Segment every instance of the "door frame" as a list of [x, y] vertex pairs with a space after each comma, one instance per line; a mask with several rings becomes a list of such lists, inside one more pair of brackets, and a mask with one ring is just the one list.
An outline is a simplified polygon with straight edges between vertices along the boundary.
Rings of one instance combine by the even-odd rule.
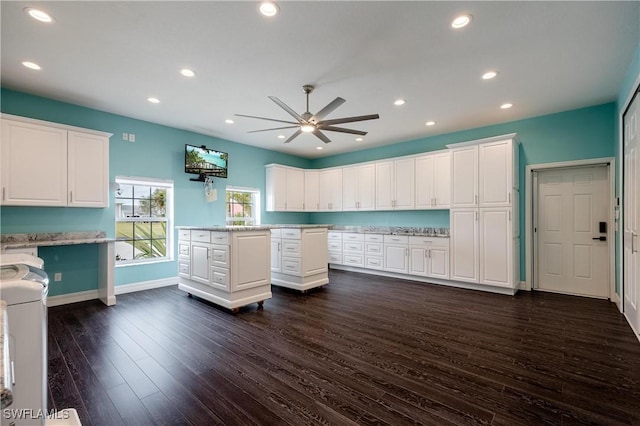
[[616, 170], [614, 157], [599, 158], [530, 165], [526, 165], [525, 180], [525, 202], [525, 264], [526, 272], [524, 290], [532, 290], [534, 285], [535, 257], [535, 242], [533, 229], [534, 225], [534, 208], [537, 204], [537, 185], [534, 185], [534, 172], [538, 171], [569, 168], [574, 167], [597, 166], [606, 165], [608, 169], [609, 193], [608, 219], [610, 232], [608, 233], [611, 243], [609, 247], [609, 262], [610, 266], [608, 287], [609, 291], [609, 299], [619, 305], [619, 299], [615, 289], [615, 280], [616, 266], [615, 262], [616, 240], [618, 236], [618, 223], [615, 219], [615, 194]]

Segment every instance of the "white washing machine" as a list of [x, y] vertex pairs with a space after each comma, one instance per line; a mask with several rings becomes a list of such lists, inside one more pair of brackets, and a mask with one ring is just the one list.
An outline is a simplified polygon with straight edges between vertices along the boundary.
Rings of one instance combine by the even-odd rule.
[[9, 344], [13, 375], [13, 403], [1, 412], [1, 426], [17, 425], [44, 425], [47, 405], [47, 317], [46, 298], [48, 290], [48, 277], [43, 268], [43, 260], [27, 254], [3, 254], [0, 258], [0, 298], [6, 302], [9, 333]]

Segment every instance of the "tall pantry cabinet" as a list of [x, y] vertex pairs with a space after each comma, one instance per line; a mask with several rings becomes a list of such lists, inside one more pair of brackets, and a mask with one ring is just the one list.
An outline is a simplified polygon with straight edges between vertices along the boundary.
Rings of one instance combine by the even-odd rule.
[[451, 157], [451, 209], [450, 213], [451, 253], [450, 271], [452, 280], [502, 287], [515, 288], [519, 281], [519, 269], [518, 170], [518, 143], [514, 133], [475, 141], [449, 145]]

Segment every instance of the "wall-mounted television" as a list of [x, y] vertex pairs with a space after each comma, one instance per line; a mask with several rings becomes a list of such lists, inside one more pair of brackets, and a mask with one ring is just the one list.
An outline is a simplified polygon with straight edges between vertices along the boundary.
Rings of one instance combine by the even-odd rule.
[[227, 178], [228, 164], [228, 153], [206, 148], [205, 146], [197, 146], [185, 144], [185, 173], [195, 174], [199, 174], [199, 179], [191, 179], [194, 180], [204, 180], [205, 177], [210, 176], [221, 178]]

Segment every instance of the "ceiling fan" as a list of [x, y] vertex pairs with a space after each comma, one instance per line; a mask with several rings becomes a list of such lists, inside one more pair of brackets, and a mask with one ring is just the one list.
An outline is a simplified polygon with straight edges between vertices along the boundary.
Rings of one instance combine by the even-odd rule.
[[297, 128], [296, 132], [283, 142], [287, 144], [302, 133], [311, 133], [326, 143], [332, 142], [322, 131], [332, 131], [359, 135], [364, 136], [367, 132], [334, 126], [339, 124], [376, 119], [380, 118], [378, 114], [374, 114], [325, 120], [324, 117], [328, 115], [345, 102], [345, 99], [338, 97], [328, 104], [315, 114], [309, 113], [309, 94], [314, 90], [314, 86], [310, 85], [303, 85], [303, 91], [306, 96], [306, 112], [299, 114], [275, 96], [267, 96], [274, 102], [289, 114], [296, 119], [296, 122], [241, 114], [235, 114], [235, 116], [261, 119], [271, 121], [290, 124], [289, 126], [250, 131], [249, 133], [253, 133], [266, 131]]

